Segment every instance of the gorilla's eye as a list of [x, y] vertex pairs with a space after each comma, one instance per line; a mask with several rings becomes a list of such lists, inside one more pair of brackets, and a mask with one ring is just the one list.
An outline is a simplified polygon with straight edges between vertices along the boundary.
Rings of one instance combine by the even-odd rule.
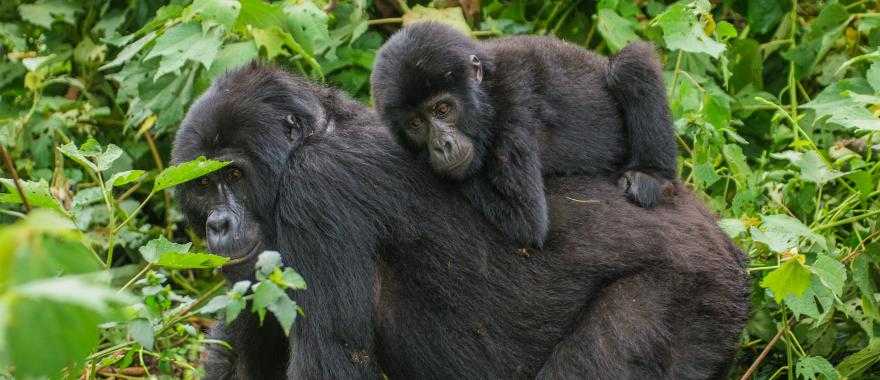
[[242, 177], [242, 173], [240, 169], [236, 168], [233, 168], [228, 171], [227, 176], [227, 181], [229, 182], [233, 182], [237, 181]]
[[433, 110], [434, 116], [435, 118], [444, 119], [447, 117], [450, 110], [450, 106], [448, 103], [444, 102], [440, 102], [435, 105]]
[[208, 188], [210, 185], [210, 180], [206, 177], [200, 177], [197, 181], [197, 183], [198, 187], [203, 188]]

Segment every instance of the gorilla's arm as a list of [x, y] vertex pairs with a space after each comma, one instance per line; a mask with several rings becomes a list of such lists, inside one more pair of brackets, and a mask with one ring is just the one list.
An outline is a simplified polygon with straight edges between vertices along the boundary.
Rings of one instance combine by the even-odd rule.
[[501, 132], [492, 154], [486, 161], [483, 172], [469, 178], [463, 183], [462, 190], [470, 202], [499, 230], [519, 246], [542, 248], [549, 226], [547, 204], [545, 198], [541, 164], [536, 141], [532, 133], [533, 122], [525, 115], [518, 115], [505, 121], [500, 128]]
[[[237, 359], [234, 351], [224, 346], [217, 344], [209, 344], [202, 354], [201, 363], [205, 371], [205, 380], [234, 380], [234, 377]], [[225, 329], [223, 323], [219, 322], [207, 333], [210, 339], [222, 341], [230, 341], [230, 336]]]
[[644, 42], [636, 42], [627, 46], [616, 55], [610, 58], [607, 79], [609, 91], [620, 106], [623, 116], [628, 138], [629, 161], [624, 169], [624, 179], [628, 196], [634, 201], [645, 207], [653, 207], [658, 203], [668, 186], [668, 182], [676, 178], [676, 166], [677, 148], [674, 136], [674, 130], [662, 77], [659, 61], [652, 45]]

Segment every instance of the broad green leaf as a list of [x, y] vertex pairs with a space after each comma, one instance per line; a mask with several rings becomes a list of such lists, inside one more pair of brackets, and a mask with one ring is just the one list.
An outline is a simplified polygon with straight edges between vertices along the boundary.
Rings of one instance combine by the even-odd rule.
[[279, 297], [273, 302], [266, 306], [268, 310], [273, 313], [287, 336], [288, 336], [297, 316], [297, 305], [289, 298], [285, 294], [284, 296]]
[[151, 263], [157, 263], [162, 255], [166, 253], [188, 253], [193, 243], [179, 244], [168, 241], [163, 235], [159, 237], [151, 240], [138, 249], [145, 261]]
[[825, 239], [820, 235], [815, 233], [808, 227], [796, 219], [784, 214], [775, 214], [777, 215], [762, 216], [762, 229], [751, 227], [750, 232], [754, 241], [766, 244], [772, 252], [782, 253], [797, 247], [800, 238], [804, 238], [817, 244], [820, 248], [825, 249], [826, 245]]
[[51, 29], [52, 24], [56, 19], [71, 25], [76, 25], [76, 14], [83, 12], [82, 6], [77, 2], [70, 0], [39, 0], [32, 4], [23, 4], [18, 7], [22, 19], [36, 25], [41, 26], [47, 29]]
[[678, 2], [669, 7], [665, 12], [655, 18], [651, 23], [658, 26], [663, 30], [663, 38], [667, 46], [671, 50], [679, 50], [687, 52], [708, 54], [714, 58], [718, 58], [725, 49], [725, 45], [717, 42], [705, 34], [702, 23], [697, 19], [698, 11], [690, 9], [688, 5], [683, 2]]
[[138, 318], [128, 322], [127, 327], [128, 334], [137, 342], [146, 349], [152, 350], [154, 342], [155, 332], [153, 327], [149, 320], [142, 318]]
[[765, 34], [771, 31], [781, 20], [784, 13], [782, 6], [778, 0], [748, 0], [746, 17], [751, 28], [760, 34]]
[[786, 159], [799, 168], [801, 172], [801, 178], [806, 181], [820, 184], [824, 184], [847, 174], [829, 168], [827, 164], [823, 161], [815, 151], [810, 150], [804, 153], [793, 151], [787, 151], [780, 153], [772, 153], [771, 156], [778, 159]]
[[702, 163], [694, 165], [693, 171], [696, 182], [701, 188], [707, 188], [722, 178], [716, 173], [714, 168], [711, 163]]
[[836, 368], [840, 375], [846, 378], [855, 378], [880, 360], [880, 339], [874, 339], [863, 349], [847, 357], [840, 362]]
[[241, 9], [241, 4], [236, 0], [194, 0], [184, 13], [184, 18], [187, 19], [197, 15], [200, 19], [222, 25], [226, 30], [230, 30], [235, 22]]
[[282, 284], [287, 288], [292, 289], [306, 289], [307, 285], [303, 277], [299, 273], [295, 271], [291, 268], [285, 268], [282, 273], [281, 279]]
[[742, 220], [735, 218], [726, 218], [718, 221], [719, 226], [730, 238], [735, 238], [748, 230]]
[[735, 144], [725, 144], [722, 148], [722, 153], [734, 178], [739, 186], [744, 186], [748, 181], [748, 177], [752, 174], [751, 169], [747, 163], [746, 158], [740, 146]]
[[818, 276], [822, 283], [832, 291], [836, 296], [841, 297], [843, 292], [844, 287], [847, 278], [846, 269], [842, 263], [824, 254], [820, 254], [816, 261], [811, 266], [812, 271]]
[[246, 304], [246, 300], [242, 298], [238, 298], [234, 299], [231, 299], [225, 310], [225, 320], [227, 324], [228, 324], [235, 320], [240, 313], [245, 308]]
[[771, 290], [777, 303], [781, 302], [786, 297], [791, 295], [796, 296], [800, 296], [806, 291], [810, 284], [811, 272], [795, 258], [785, 261], [781, 267], [774, 270], [765, 276], [760, 285]]
[[876, 61], [870, 66], [866, 73], [866, 78], [869, 83], [876, 93], [880, 93], [880, 61]]
[[213, 298], [204, 306], [198, 310], [198, 313], [209, 314], [214, 313], [222, 309], [226, 309], [229, 304], [231, 300], [228, 295], [220, 295]]
[[241, 9], [235, 24], [236, 30], [247, 30], [249, 26], [256, 29], [267, 29], [273, 27], [286, 28], [286, 19], [281, 9], [282, 4], [279, 3], [273, 4], [268, 3], [262, 0], [241, 0]]
[[467, 35], [470, 35], [471, 30], [460, 7], [452, 7], [440, 9], [426, 7], [421, 5], [415, 5], [407, 12], [402, 15], [403, 25], [410, 25], [417, 22], [430, 21], [440, 22], [452, 27]]
[[110, 177], [105, 183], [105, 187], [112, 189], [113, 187], [125, 185], [132, 182], [136, 181], [143, 177], [146, 171], [140, 170], [129, 170], [127, 171], [117, 172]]
[[100, 154], [95, 156], [95, 165], [99, 171], [104, 171], [110, 169], [114, 161], [116, 161], [121, 155], [122, 157], [123, 151], [119, 147], [113, 144], [109, 144], [106, 148], [106, 150]]
[[267, 58], [271, 60], [280, 55], [289, 55], [283, 48], [285, 46], [285, 42], [289, 35], [278, 27], [272, 27], [268, 29], [263, 29], [255, 28], [251, 29], [253, 39], [257, 46], [265, 49]]
[[839, 374], [832, 364], [822, 357], [816, 356], [809, 356], [798, 359], [796, 368], [798, 376], [804, 378], [804, 380], [822, 380], [818, 375], [823, 375], [825, 380], [836, 380], [840, 378]]
[[99, 70], [104, 70], [118, 66], [128, 61], [144, 48], [143, 47], [155, 39], [157, 33], [153, 32], [150, 32], [127, 46], [110, 62], [100, 67]]
[[213, 172], [222, 168], [232, 163], [228, 161], [223, 162], [214, 160], [209, 160], [202, 156], [195, 160], [172, 166], [167, 168], [157, 175], [154, 182], [153, 192], [160, 191], [180, 184]]
[[222, 43], [223, 29], [215, 27], [205, 30], [202, 25], [196, 22], [189, 22], [177, 25], [166, 31], [159, 39], [144, 59], [161, 58], [158, 70], [154, 76], [154, 80], [167, 73], [178, 73], [180, 69], [188, 60], [200, 63], [206, 68], [210, 67]]
[[207, 88], [211, 81], [222, 75], [246, 64], [257, 58], [259, 54], [259, 50], [254, 41], [246, 41], [242, 42], [234, 43], [224, 45], [214, 60], [210, 68], [202, 73], [198, 83], [202, 88]]
[[[98, 170], [97, 166], [87, 158], [84, 154], [74, 143], [70, 142], [59, 147], [58, 149], [66, 156], [82, 166], [90, 169], [95, 172], [99, 171]], [[84, 143], [83, 146], [87, 146]]]
[[[48, 183], [42, 180], [38, 182], [20, 180], [19, 182], [29, 203], [33, 207], [39, 207], [51, 209], [66, 215], [67, 212], [58, 200], [51, 194]], [[12, 179], [4, 178], [0, 178], [0, 181], [5, 189], [5, 193], [0, 193], [0, 203], [5, 203], [18, 204], [22, 203], [20, 195]]]
[[[813, 274], [809, 279], [809, 286], [801, 295], [790, 294], [784, 298], [785, 303], [798, 319], [802, 314], [812, 318], [816, 321], [821, 321], [823, 317], [833, 310], [834, 300], [834, 295], [821, 281], [817, 275]], [[821, 304], [822, 310], [818, 309]]]
[[267, 276], [271, 274], [274, 270], [282, 265], [280, 254], [276, 251], [265, 251], [259, 254], [257, 262], [255, 265], [256, 270], [262, 275]]
[[817, 119], [823, 119], [846, 128], [851, 128], [859, 130], [880, 131], [880, 120], [867, 109], [864, 104], [857, 101], [852, 97], [853, 93], [870, 95], [873, 90], [864, 80], [856, 79], [846, 79], [833, 84], [827, 87], [818, 95], [809, 102], [800, 107], [815, 111]]
[[853, 278], [854, 282], [862, 293], [863, 294], [873, 298], [873, 294], [877, 292], [877, 288], [871, 276], [872, 272], [872, 266], [871, 259], [865, 255], [859, 255], [853, 262], [852, 266]]
[[634, 27], [632, 22], [619, 16], [613, 9], [599, 9], [597, 16], [597, 29], [605, 40], [611, 52], [615, 53], [619, 51], [628, 44], [639, 39], [634, 31]]
[[161, 254], [156, 264], [163, 267], [174, 269], [201, 269], [218, 268], [230, 260], [226, 257], [205, 253], [192, 253], [170, 252], [166, 252]]
[[294, 5], [286, 5], [283, 9], [284, 14], [288, 17], [288, 24], [287, 29], [291, 31], [295, 40], [299, 42], [308, 53], [313, 56], [321, 54], [331, 47], [332, 43], [328, 27], [329, 18], [326, 12], [317, 7], [313, 2], [300, 2]]
[[285, 298], [287, 297], [283, 290], [273, 283], [269, 281], [263, 281], [256, 284], [253, 289], [254, 295], [253, 300], [252, 311], [257, 312], [261, 322], [264, 318], [266, 309], [269, 305], [275, 303], [280, 298]]

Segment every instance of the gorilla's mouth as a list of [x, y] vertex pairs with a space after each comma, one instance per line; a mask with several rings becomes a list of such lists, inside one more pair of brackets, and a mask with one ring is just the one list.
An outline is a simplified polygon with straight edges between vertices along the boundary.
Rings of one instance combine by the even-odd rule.
[[252, 258], [256, 256], [263, 251], [262, 249], [262, 245], [259, 241], [254, 243], [252, 247], [243, 255], [237, 256], [231, 256], [229, 262], [228, 260], [223, 266], [230, 266], [240, 264], [248, 261]]
[[463, 146], [457, 150], [457, 154], [449, 159], [437, 162], [436, 161], [435, 168], [436, 170], [449, 176], [455, 178], [462, 178], [472, 160], [473, 156], [473, 150], [471, 147]]

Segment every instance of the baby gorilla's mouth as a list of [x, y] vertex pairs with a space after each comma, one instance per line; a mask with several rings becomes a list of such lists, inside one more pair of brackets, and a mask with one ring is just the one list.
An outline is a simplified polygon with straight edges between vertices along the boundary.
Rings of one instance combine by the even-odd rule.
[[458, 179], [463, 177], [473, 159], [473, 148], [468, 145], [459, 145], [453, 154], [448, 156], [439, 156], [432, 154], [431, 157], [432, 165], [436, 172]]

